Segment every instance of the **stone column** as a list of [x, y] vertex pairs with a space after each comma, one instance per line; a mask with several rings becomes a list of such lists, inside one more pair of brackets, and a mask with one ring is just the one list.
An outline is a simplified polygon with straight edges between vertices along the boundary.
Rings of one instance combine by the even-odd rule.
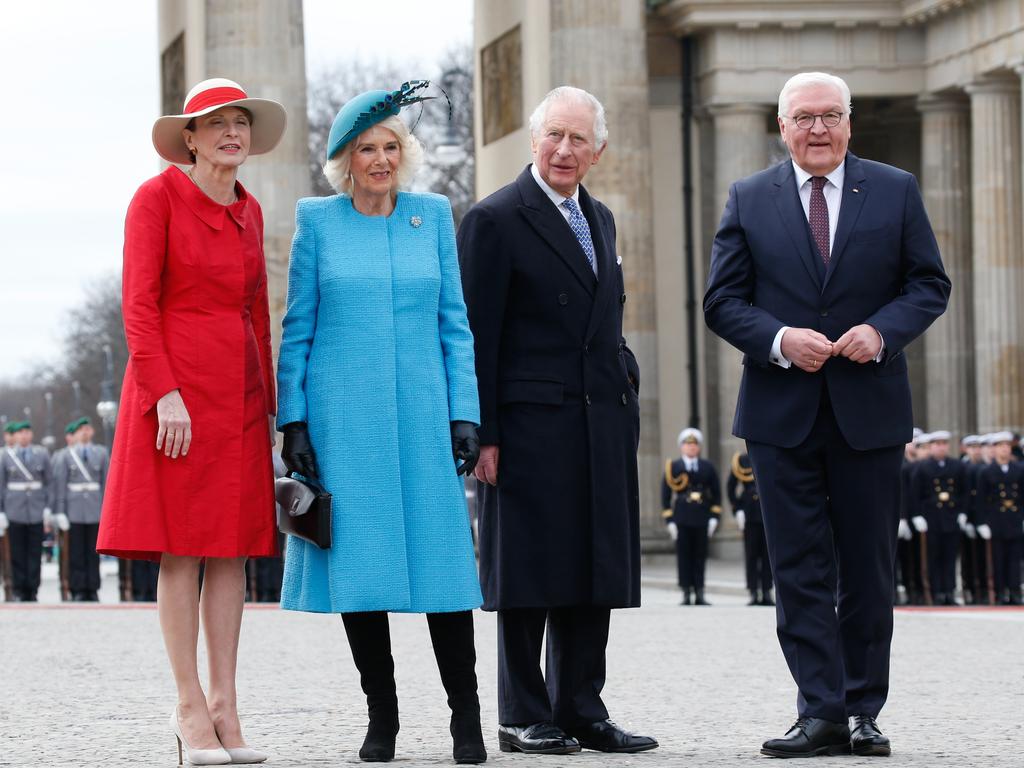
[[641, 367], [641, 423], [638, 459], [642, 533], [645, 538], [664, 535], [656, 483], [663, 466], [660, 451], [660, 436], [655, 299], [655, 267], [652, 226], [650, 134], [646, 44], [646, 9], [642, 0], [552, 0], [550, 7], [551, 31], [551, 85], [574, 85], [593, 93], [606, 107], [609, 133], [608, 146], [598, 165], [589, 172], [584, 183], [588, 190], [611, 209], [617, 224], [617, 253], [621, 256], [627, 296], [623, 332]]
[[252, 95], [280, 101], [288, 112], [288, 126], [280, 144], [270, 153], [248, 159], [240, 172], [240, 178], [261, 204], [265, 221], [264, 240], [269, 282], [270, 304], [275, 354], [279, 344], [287, 281], [287, 268], [294, 225], [295, 202], [312, 193], [308, 165], [308, 126], [306, 108], [306, 84], [302, 11], [301, 3], [272, 0], [205, 0], [205, 77], [226, 77], [240, 82]]
[[[768, 145], [766, 121], [770, 106], [756, 103], [710, 105], [715, 141], [715, 171], [714, 176], [715, 228], [724, 210], [731, 183], [762, 170], [768, 165]], [[736, 450], [741, 448], [741, 442], [731, 434], [742, 368], [742, 354], [734, 347], [718, 337], [712, 336], [711, 348], [716, 350], [713, 360], [716, 370], [708, 372], [709, 401], [707, 453], [722, 473]], [[708, 243], [713, 240], [714, 231], [709, 233]]]
[[953, 288], [947, 311], [924, 335], [925, 367], [927, 378], [927, 415], [923, 427], [929, 430], [950, 429], [957, 438], [969, 433], [977, 427], [976, 408], [971, 237], [970, 104], [962, 94], [948, 96], [922, 96], [916, 105], [922, 114], [922, 167], [921, 184], [924, 201]]
[[984, 77], [967, 87], [971, 102], [973, 237], [974, 336], [975, 342], [978, 428], [983, 431], [1002, 429], [1021, 430], [1024, 423], [1024, 304], [1024, 251], [1022, 247], [1022, 211], [1021, 87], [1017, 77]]

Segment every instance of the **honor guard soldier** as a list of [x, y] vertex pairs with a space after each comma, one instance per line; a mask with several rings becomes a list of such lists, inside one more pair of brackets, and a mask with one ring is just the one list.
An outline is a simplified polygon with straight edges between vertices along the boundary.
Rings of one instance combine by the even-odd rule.
[[955, 598], [956, 582], [956, 565], [960, 537], [966, 525], [969, 492], [966, 467], [961, 461], [948, 458], [950, 432], [942, 430], [929, 434], [929, 457], [919, 462], [914, 470], [913, 487], [918, 514], [924, 517], [927, 523], [926, 533], [928, 569], [933, 605], [958, 605]]
[[962, 461], [965, 467], [968, 487], [967, 520], [961, 539], [961, 579], [965, 604], [979, 604], [985, 601], [985, 585], [984, 556], [979, 554], [979, 542], [976, 531], [977, 503], [977, 483], [979, 470], [985, 466], [982, 459], [981, 450], [982, 437], [978, 435], [967, 435], [962, 439], [963, 453]]
[[709, 537], [713, 535], [718, 525], [721, 511], [721, 490], [717, 472], [712, 463], [699, 457], [703, 439], [702, 432], [693, 428], [686, 428], [680, 434], [678, 440], [683, 457], [674, 461], [667, 459], [661, 491], [663, 513], [670, 536], [676, 544], [679, 584], [683, 591], [682, 604], [709, 605], [704, 596], [705, 574]]
[[83, 417], [68, 424], [64, 432], [73, 440], [54, 456], [55, 508], [58, 514], [64, 514], [71, 525], [68, 534], [69, 564], [69, 589], [73, 601], [97, 602], [100, 585], [99, 556], [95, 550], [104, 490], [109, 462], [109, 456], [105, 447], [92, 445], [93, 429], [88, 418]]
[[915, 605], [923, 602], [922, 575], [920, 566], [919, 547], [916, 537], [916, 532], [910, 522], [914, 514], [913, 491], [912, 485], [913, 471], [917, 458], [917, 443], [924, 433], [921, 429], [915, 427], [913, 431], [913, 440], [905, 445], [904, 457], [901, 469], [901, 498], [897, 542], [897, 584], [904, 586], [905, 603]]
[[751, 597], [748, 605], [774, 606], [772, 594], [772, 574], [765, 535], [759, 495], [748, 455], [737, 451], [731, 460], [731, 472], [726, 485], [726, 492], [738, 527], [743, 535], [745, 559], [745, 571], [747, 587]]
[[[9, 523], [13, 591], [16, 600], [35, 603], [40, 582], [42, 541], [44, 526], [50, 526], [54, 519], [52, 514], [53, 494], [51, 467], [48, 452], [41, 446], [31, 444], [33, 435], [30, 423], [26, 421], [7, 426], [14, 434], [14, 444], [5, 448], [0, 457], [0, 521]], [[66, 519], [57, 521], [59, 525], [66, 524]]]
[[984, 542], [997, 603], [1021, 606], [1021, 560], [1024, 553], [1024, 464], [1013, 461], [1012, 446], [1013, 435], [1009, 432], [997, 432], [990, 437], [993, 443], [993, 462], [980, 472], [978, 489], [979, 511], [977, 533]]
[[[285, 550], [285, 535], [279, 532], [279, 554], [271, 557], [251, 558], [247, 561], [247, 600], [255, 602], [279, 603], [283, 576], [283, 554]], [[275, 479], [286, 476], [287, 471], [279, 451], [274, 450], [271, 455]], [[280, 504], [276, 504], [276, 512], [279, 520], [282, 513]]]

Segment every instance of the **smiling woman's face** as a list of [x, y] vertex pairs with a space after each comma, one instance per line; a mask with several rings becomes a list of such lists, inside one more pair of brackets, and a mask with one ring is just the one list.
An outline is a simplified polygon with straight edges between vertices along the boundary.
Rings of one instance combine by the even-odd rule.
[[396, 184], [396, 176], [401, 159], [401, 145], [397, 136], [393, 131], [378, 125], [372, 127], [361, 134], [354, 140], [350, 163], [354, 195], [372, 195], [377, 196], [390, 194]]
[[[777, 118], [781, 135], [797, 165], [813, 176], [825, 176], [836, 168], [844, 161], [851, 133], [849, 116], [838, 87], [826, 84], [812, 84], [796, 90], [789, 96], [788, 115]], [[826, 127], [821, 118], [815, 118], [812, 126], [807, 129], [799, 129], [793, 121], [801, 115], [821, 115], [829, 112], [837, 112], [843, 114], [840, 124], [832, 128]]]
[[248, 156], [250, 145], [251, 128], [249, 114], [244, 110], [234, 107], [226, 107], [194, 119], [194, 130], [184, 129], [185, 143], [195, 152], [197, 165], [202, 164], [236, 168], [242, 164]]

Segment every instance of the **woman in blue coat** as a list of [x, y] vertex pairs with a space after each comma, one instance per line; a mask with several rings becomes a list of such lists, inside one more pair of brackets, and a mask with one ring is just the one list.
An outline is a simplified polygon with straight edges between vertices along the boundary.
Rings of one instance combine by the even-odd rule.
[[288, 296], [280, 354], [278, 425], [285, 435], [282, 457], [289, 470], [316, 477], [333, 495], [332, 548], [325, 550], [293, 537], [288, 543], [281, 603], [288, 610], [341, 613], [369, 708], [369, 727], [359, 756], [366, 761], [386, 761], [393, 758], [399, 721], [387, 612], [426, 613], [437, 662], [452, 710], [451, 729], [457, 763], [479, 763], [487, 759], [480, 730], [472, 614], [482, 601], [461, 477], [477, 463], [479, 410], [472, 340], [463, 300], [450, 205], [444, 196], [397, 191], [412, 178], [423, 148], [397, 116], [401, 107], [419, 100], [425, 81], [414, 81], [393, 92], [370, 91], [345, 103], [331, 127], [324, 173], [339, 195], [299, 200], [290, 262]]

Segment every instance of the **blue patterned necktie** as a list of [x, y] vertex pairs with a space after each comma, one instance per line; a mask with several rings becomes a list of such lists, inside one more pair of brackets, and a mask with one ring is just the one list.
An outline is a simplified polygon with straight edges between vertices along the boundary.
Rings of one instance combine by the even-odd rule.
[[596, 277], [597, 271], [596, 256], [588, 223], [574, 199], [566, 198], [561, 205], [569, 212], [569, 224], [575, 236], [579, 242], [590, 266]]

